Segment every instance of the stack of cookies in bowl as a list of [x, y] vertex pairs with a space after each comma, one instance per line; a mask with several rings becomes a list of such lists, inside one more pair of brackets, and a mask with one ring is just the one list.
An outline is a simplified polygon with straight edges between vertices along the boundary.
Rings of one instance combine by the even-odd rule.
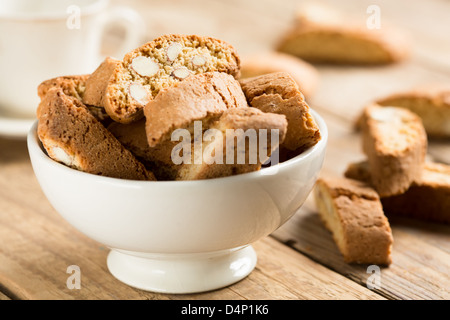
[[[259, 170], [266, 164], [288, 159], [300, 154], [317, 143], [321, 138], [319, 129], [296, 83], [289, 74], [282, 72], [269, 74], [239, 81], [240, 73], [240, 59], [235, 49], [225, 42], [217, 39], [192, 35], [165, 35], [147, 43], [125, 55], [123, 60], [108, 58], [90, 75], [65, 76], [45, 81], [39, 86], [38, 91], [41, 101], [37, 111], [38, 119], [38, 136], [49, 157], [72, 168], [89, 173], [110, 177], [137, 180], [195, 180], [222, 177]], [[250, 141], [253, 136], [257, 148], [252, 148]]]

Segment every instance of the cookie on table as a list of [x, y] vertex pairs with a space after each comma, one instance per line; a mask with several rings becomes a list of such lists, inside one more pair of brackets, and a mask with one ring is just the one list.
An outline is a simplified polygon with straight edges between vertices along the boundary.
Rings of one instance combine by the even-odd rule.
[[144, 110], [146, 121], [146, 128], [149, 146], [153, 147], [165, 140], [170, 140], [170, 135], [172, 131], [178, 128], [186, 128], [193, 120], [200, 120], [208, 116], [220, 115], [229, 108], [237, 108], [248, 107], [247, 101], [238, 81], [228, 74], [219, 72], [208, 72], [196, 75], [193, 75], [187, 79], [161, 91], [158, 95], [145, 106]]
[[128, 123], [139, 120], [142, 116], [144, 106], [150, 101], [163, 89], [171, 86], [193, 75], [215, 71], [226, 73], [234, 77], [239, 77], [240, 67], [240, 60], [234, 48], [230, 45], [223, 41], [208, 37], [202, 37], [194, 35], [164, 35], [126, 54], [123, 61], [108, 59], [93, 73], [92, 78], [87, 80], [86, 89], [83, 101], [87, 104], [103, 107], [113, 120], [123, 123]]
[[394, 94], [378, 100], [376, 103], [382, 106], [395, 106], [405, 108], [415, 113], [421, 118], [428, 136], [434, 138], [450, 138], [450, 85], [446, 86], [442, 86], [436, 85]]
[[361, 124], [362, 130], [363, 151], [367, 156], [369, 164], [371, 179], [373, 185], [381, 197], [391, 196], [403, 193], [408, 189], [413, 182], [419, 179], [425, 162], [425, 158], [427, 147], [427, 137], [421, 120], [418, 116], [406, 109], [393, 107], [381, 107], [375, 104], [367, 106], [363, 113]]
[[318, 8], [310, 11], [306, 10], [299, 11], [295, 24], [285, 35], [278, 45], [278, 51], [294, 55], [310, 62], [342, 64], [365, 64], [370, 65], [391, 63], [403, 60], [409, 55], [410, 47], [408, 36], [398, 29], [392, 26], [388, 26], [384, 23], [381, 29], [369, 29], [366, 25], [366, 21], [355, 22], [352, 18], [341, 16], [337, 13], [326, 9]]
[[[66, 76], [58, 77], [44, 81], [38, 87], [38, 95], [42, 101], [45, 97], [48, 91], [53, 88], [61, 88], [66, 95], [70, 96], [82, 101], [85, 92], [86, 86], [86, 82], [91, 75], [82, 75]], [[110, 120], [109, 116], [105, 112], [104, 108], [95, 106], [88, 105], [86, 106], [89, 110], [94, 116], [98, 120], [105, 124]]]
[[[382, 197], [381, 199], [384, 211], [388, 216], [402, 216], [419, 219], [450, 224], [450, 166], [431, 162], [426, 162], [421, 174], [420, 179], [413, 183], [408, 190], [399, 195], [388, 197]], [[353, 163], [349, 165], [344, 175], [349, 178], [371, 183], [369, 165], [367, 161]]]
[[88, 110], [79, 99], [66, 95], [61, 88], [52, 88], [45, 95], [38, 108], [38, 136], [50, 158], [72, 168], [85, 172], [110, 177], [135, 180], [154, 180], [154, 176], [128, 151], [120, 143]]
[[308, 98], [313, 94], [318, 85], [319, 79], [319, 74], [315, 67], [299, 58], [288, 54], [273, 51], [271, 52], [266, 52], [250, 55], [242, 58], [241, 69], [241, 79], [245, 79], [277, 72], [288, 72], [297, 84], [301, 92]]
[[[315, 145], [321, 138], [319, 129], [315, 121], [310, 112], [310, 109], [293, 78], [287, 72], [279, 72], [241, 80], [240, 82], [249, 105], [264, 112], [282, 114], [286, 116], [288, 123], [288, 129], [285, 140], [280, 147], [295, 155]], [[281, 149], [280, 152], [285, 152]]]
[[332, 233], [334, 240], [347, 263], [386, 265], [392, 264], [391, 253], [393, 241], [392, 233], [388, 220], [385, 215], [378, 195], [375, 190], [364, 183], [354, 180], [343, 178], [322, 178], [317, 181], [314, 191], [314, 195], [318, 212], [327, 229]]

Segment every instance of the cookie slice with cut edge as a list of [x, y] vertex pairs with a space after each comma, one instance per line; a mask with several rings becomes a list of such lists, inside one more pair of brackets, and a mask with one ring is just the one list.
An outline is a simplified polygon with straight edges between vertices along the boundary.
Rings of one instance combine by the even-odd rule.
[[[53, 78], [45, 81], [41, 83], [38, 87], [38, 95], [42, 101], [50, 89], [55, 88], [61, 88], [66, 95], [70, 96], [82, 101], [85, 92], [86, 86], [86, 82], [91, 75], [85, 74], [87, 75], [81, 75], [65, 76]], [[110, 120], [103, 107], [100, 107], [89, 105], [86, 106], [94, 117], [98, 120], [104, 124], [107, 124]]]
[[274, 51], [269, 51], [267, 52], [257, 53], [246, 56], [242, 58], [241, 69], [241, 79], [251, 78], [277, 72], [287, 72], [294, 79], [303, 95], [307, 98], [312, 96], [318, 85], [319, 79], [319, 74], [315, 67], [299, 58], [288, 54]]
[[271, 157], [285, 137], [287, 129], [287, 122], [285, 116], [271, 113], [264, 113], [256, 108], [241, 108], [228, 109], [218, 118], [203, 119], [204, 132], [201, 152], [196, 153], [194, 143], [191, 149], [191, 164], [182, 164], [177, 174], [176, 180], [196, 180], [223, 177], [256, 171], [260, 170], [262, 165]]
[[[192, 180], [207, 179], [228, 176], [259, 170], [273, 152], [284, 139], [287, 127], [287, 123], [283, 115], [265, 113], [253, 108], [246, 107], [244, 108], [233, 108], [225, 111], [220, 115], [209, 115], [199, 120], [193, 120], [180, 129], [186, 129], [191, 139], [185, 149], [179, 141], [164, 140], [159, 142], [155, 147], [150, 147], [147, 142], [145, 128], [145, 123], [143, 119], [130, 124], [113, 123], [107, 128], [122, 144], [151, 169], [159, 180]], [[172, 157], [172, 152], [183, 158], [182, 148], [189, 151], [190, 163], [174, 164]], [[202, 135], [203, 140], [197, 152], [195, 151], [195, 133]], [[266, 148], [261, 152], [259, 148], [260, 134], [266, 139]], [[227, 164], [227, 149], [230, 153], [228, 160], [232, 159], [232, 163]], [[253, 140], [254, 145], [250, 146], [248, 140]], [[221, 152], [221, 156], [216, 155], [215, 151]], [[201, 125], [197, 133], [195, 127]], [[272, 134], [277, 134], [274, 138], [272, 143]], [[229, 136], [227, 145], [227, 129]], [[238, 149], [240, 155], [238, 159]]]
[[175, 84], [171, 87], [161, 91], [158, 95], [145, 106], [144, 110], [146, 121], [146, 128], [149, 146], [153, 147], [157, 145], [161, 142], [170, 139], [171, 132], [178, 128], [186, 128], [193, 120], [200, 120], [208, 116], [221, 115], [226, 109], [248, 107], [247, 101], [238, 81], [228, 74], [219, 72], [208, 72], [202, 74], [194, 75], [183, 81]]
[[154, 175], [150, 172], [128, 151], [120, 143], [88, 110], [82, 102], [76, 98], [66, 95], [61, 88], [52, 88], [45, 95], [38, 108], [38, 135], [41, 142], [50, 158], [72, 168], [85, 172], [110, 177], [135, 180], [155, 180]]
[[214, 38], [191, 35], [164, 35], [126, 54], [122, 62], [114, 59], [108, 59], [95, 71], [87, 82], [83, 103], [104, 107], [113, 120], [123, 123], [128, 123], [139, 120], [142, 116], [144, 106], [150, 101], [163, 89], [171, 86], [193, 75], [202, 73], [216, 71], [226, 73], [238, 78], [240, 70], [240, 60], [234, 48], [225, 42]]
[[84, 75], [79, 75], [65, 76], [53, 78], [42, 82], [38, 87], [38, 95], [42, 101], [48, 92], [51, 88], [61, 88], [66, 95], [74, 97], [80, 100], [82, 100], [85, 90], [86, 82], [90, 75], [86, 74]]
[[298, 13], [295, 25], [287, 32], [278, 45], [278, 51], [294, 55], [311, 62], [343, 64], [387, 64], [403, 60], [410, 55], [410, 39], [404, 32], [393, 26], [388, 26], [385, 22], [381, 28], [370, 28], [366, 25], [366, 21], [357, 21], [344, 16], [328, 8], [316, 7], [311, 10], [303, 9]]
[[286, 115], [288, 123], [288, 129], [285, 140], [280, 147], [280, 153], [288, 153], [294, 156], [315, 145], [321, 138], [319, 129], [315, 121], [310, 112], [310, 109], [293, 78], [287, 72], [279, 72], [241, 80], [240, 82], [249, 105], [262, 111], [267, 112]]
[[334, 240], [343, 256], [346, 263], [390, 265], [392, 261], [391, 256], [393, 238], [391, 229], [388, 220], [385, 215], [378, 195], [374, 189], [359, 181], [343, 178], [320, 178], [315, 186], [314, 195], [318, 212], [325, 226], [332, 234]]
[[365, 108], [361, 122], [363, 151], [367, 155], [369, 164], [372, 184], [381, 197], [391, 196], [403, 193], [408, 189], [413, 182], [419, 179], [425, 162], [425, 158], [427, 147], [427, 137], [421, 119], [413, 113], [403, 108], [387, 107], [381, 107], [374, 104]]
[[[430, 221], [450, 224], [450, 166], [432, 162], [426, 162], [422, 171], [420, 179], [414, 182], [404, 193], [394, 196], [381, 198], [384, 211], [388, 216], [401, 216], [420, 219]], [[345, 172], [345, 176], [349, 178], [365, 182], [371, 184], [371, 179], [368, 161], [349, 164]]]
[[434, 138], [450, 138], [450, 85], [435, 85], [419, 88], [414, 90], [393, 94], [384, 98], [377, 100], [376, 103], [382, 106], [393, 106], [405, 108], [415, 113], [421, 118], [428, 136]]

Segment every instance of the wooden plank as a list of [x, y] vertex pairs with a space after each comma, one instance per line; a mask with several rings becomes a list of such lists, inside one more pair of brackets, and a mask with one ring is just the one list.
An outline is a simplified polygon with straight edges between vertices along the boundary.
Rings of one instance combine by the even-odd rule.
[[[380, 299], [378, 295], [346, 278], [312, 261], [301, 254], [285, 246], [270, 238], [263, 239], [255, 244], [259, 259], [257, 267], [249, 277], [234, 285], [224, 289], [196, 295], [168, 295], [145, 292], [128, 287], [111, 276], [106, 267], [106, 257], [109, 250], [102, 245], [89, 239], [74, 229], [59, 216], [48, 202], [39, 187], [26, 154], [26, 148], [24, 142], [16, 142], [0, 139], [0, 150], [9, 150], [0, 154], [0, 234], [0, 285], [17, 298], [22, 299], [325, 299], [331, 297], [337, 299]], [[82, 290], [69, 290], [66, 286], [66, 281], [69, 275], [66, 271], [69, 265], [77, 265], [81, 268], [82, 281]]]
[[[393, 219], [391, 223], [394, 237], [393, 264], [388, 268], [382, 269], [382, 286], [376, 292], [389, 299], [448, 299], [450, 295], [450, 254], [449, 250], [450, 236], [450, 226], [440, 225], [405, 219]], [[275, 238], [293, 247], [318, 262], [340, 273], [365, 286], [368, 276], [366, 266], [349, 265], [344, 262], [329, 232], [325, 229], [318, 216], [311, 195], [304, 206], [282, 227], [273, 234]], [[323, 113], [329, 128], [330, 134], [328, 147], [322, 175], [332, 175], [341, 176], [350, 161], [355, 161], [363, 157], [360, 147], [359, 136], [353, 132], [346, 123], [334, 116]]]

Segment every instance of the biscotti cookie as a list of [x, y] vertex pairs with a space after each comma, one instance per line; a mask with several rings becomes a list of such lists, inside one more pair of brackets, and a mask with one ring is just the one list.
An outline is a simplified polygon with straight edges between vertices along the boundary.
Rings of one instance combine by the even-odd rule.
[[250, 55], [242, 58], [241, 69], [241, 79], [245, 79], [277, 72], [287, 72], [294, 79], [303, 95], [308, 98], [313, 94], [318, 84], [319, 78], [318, 71], [310, 64], [298, 58], [291, 55], [279, 52], [264, 52], [262, 53]]
[[65, 95], [61, 88], [51, 88], [39, 105], [38, 118], [38, 136], [49, 156], [54, 160], [81, 171], [104, 176], [126, 179], [139, 180], [154, 180], [154, 176], [130, 152], [124, 148], [116, 138], [104, 128], [78, 99]]
[[381, 107], [377, 105], [370, 105], [364, 109], [361, 123], [362, 129], [363, 150], [368, 158], [372, 184], [381, 197], [391, 196], [400, 194], [407, 190], [413, 182], [419, 178], [424, 164], [427, 146], [427, 137], [420, 118], [413, 113], [405, 109], [392, 107]]
[[346, 64], [383, 64], [395, 62], [405, 59], [409, 55], [410, 47], [408, 37], [401, 31], [384, 23], [382, 28], [369, 29], [364, 22], [352, 22], [350, 18], [336, 16], [329, 20], [327, 14], [322, 17], [316, 11], [314, 17], [308, 12], [303, 11], [298, 14], [296, 22], [292, 29], [283, 37], [278, 46], [279, 51], [294, 55], [311, 62]]
[[[196, 154], [194, 144], [191, 151], [192, 159], [191, 164], [183, 164], [177, 175], [177, 180], [196, 180], [223, 177], [260, 170], [262, 165], [271, 157], [273, 151], [278, 148], [280, 142], [284, 140], [287, 129], [287, 122], [285, 116], [271, 113], [264, 113], [256, 108], [236, 108], [227, 110], [217, 119], [204, 119], [203, 124], [207, 130], [203, 137], [202, 152]], [[265, 147], [261, 150], [263, 144], [260, 138], [265, 139]]]
[[369, 186], [359, 181], [342, 178], [322, 178], [317, 181], [314, 194], [318, 212], [327, 229], [332, 233], [334, 240], [347, 263], [387, 265], [391, 264], [391, 254], [393, 239], [391, 229], [388, 220], [384, 214], [378, 194]]
[[82, 100], [85, 90], [86, 82], [90, 75], [75, 75], [73, 76], [64, 76], [51, 79], [45, 81], [41, 83], [38, 87], [38, 95], [40, 98], [42, 100], [51, 88], [61, 88], [66, 95], [74, 97], [80, 100]]
[[129, 124], [124, 124], [117, 122], [112, 122], [107, 128], [120, 142], [125, 147], [153, 173], [158, 181], [175, 180], [179, 169], [172, 161], [171, 156], [172, 150], [179, 142], [165, 141], [160, 143], [154, 147], [150, 147], [148, 143], [145, 127], [145, 118]]
[[214, 71], [223, 72], [238, 78], [240, 67], [240, 60], [234, 48], [223, 41], [212, 38], [193, 35], [164, 35], [126, 54], [123, 60], [118, 62], [113, 60], [105, 61], [92, 75], [93, 80], [87, 82], [84, 103], [103, 107], [113, 120], [123, 123], [128, 123], [141, 119], [143, 112], [143, 107], [163, 89], [174, 85], [192, 75]]
[[[73, 76], [64, 76], [51, 79], [45, 81], [41, 83], [38, 87], [38, 95], [40, 98], [42, 100], [50, 89], [55, 88], [61, 88], [66, 95], [76, 98], [81, 101], [82, 101], [86, 87], [86, 83], [90, 75], [75, 75]], [[104, 108], [95, 106], [88, 105], [86, 106], [96, 119], [100, 121], [104, 124], [108, 123], [110, 119], [106, 113]]]
[[[413, 183], [409, 189], [402, 194], [394, 196], [381, 198], [384, 211], [388, 216], [402, 216], [437, 222], [450, 223], [450, 166], [442, 164], [427, 162], [423, 169], [419, 180]], [[367, 161], [357, 163], [353, 163], [349, 165], [345, 173], [346, 177], [370, 183], [371, 179], [369, 169], [369, 165]]]
[[321, 139], [319, 129], [310, 112], [310, 109], [293, 78], [287, 72], [279, 72], [242, 80], [240, 82], [245, 95], [250, 106], [259, 109], [264, 112], [268, 112], [286, 115], [288, 123], [288, 129], [285, 140], [280, 147], [299, 153], [316, 144]]
[[248, 107], [246, 99], [238, 81], [228, 74], [219, 72], [210, 72], [201, 74], [194, 75], [183, 81], [176, 84], [171, 87], [161, 91], [158, 95], [145, 106], [144, 110], [146, 121], [146, 128], [149, 146], [153, 147], [157, 145], [161, 142], [169, 139], [172, 131], [178, 128], [186, 128], [193, 120], [200, 120], [208, 116], [221, 115], [226, 109], [235, 108]]
[[422, 120], [424, 126], [427, 133], [428, 137], [439, 138], [450, 138], [450, 86], [431, 86], [417, 89], [410, 91], [394, 94], [381, 99], [377, 100], [377, 104], [384, 106], [395, 106], [405, 108], [417, 114]]

